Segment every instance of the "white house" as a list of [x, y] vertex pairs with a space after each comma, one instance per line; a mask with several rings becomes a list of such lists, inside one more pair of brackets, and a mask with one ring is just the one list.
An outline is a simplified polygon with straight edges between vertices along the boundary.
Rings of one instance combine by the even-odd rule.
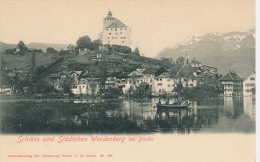
[[243, 96], [250, 96], [255, 95], [255, 79], [256, 75], [255, 72], [252, 72], [252, 74], [246, 78], [243, 82]]

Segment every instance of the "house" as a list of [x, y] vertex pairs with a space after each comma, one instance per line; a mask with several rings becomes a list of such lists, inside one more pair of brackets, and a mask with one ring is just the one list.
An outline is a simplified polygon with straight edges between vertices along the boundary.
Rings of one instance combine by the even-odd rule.
[[244, 79], [239, 76], [238, 75], [238, 74], [233, 71], [228, 71], [230, 72], [226, 74], [226, 75], [219, 79], [221, 82], [221, 83], [224, 87], [224, 96], [242, 96], [243, 94], [243, 81]]
[[67, 47], [67, 51], [71, 54], [75, 53], [76, 51], [76, 46], [71, 44]]
[[142, 72], [143, 76], [142, 82], [145, 82], [149, 84], [150, 86], [150, 90], [151, 88], [152, 92], [155, 92], [156, 88], [155, 82], [155, 78], [162, 74], [163, 73], [167, 71], [162, 67], [157, 67], [155, 68], [148, 68]]
[[169, 72], [165, 72], [160, 75], [154, 78], [155, 82], [153, 92], [158, 93], [172, 93], [174, 89], [177, 85], [177, 83], [176, 79], [170, 77], [170, 76]]
[[130, 28], [118, 19], [112, 16], [112, 12], [110, 10], [107, 15], [103, 20], [103, 29], [101, 33], [99, 34], [99, 38], [102, 42], [102, 44], [118, 45], [131, 47], [130, 46], [131, 44], [130, 38], [131, 32], [131, 28]]
[[246, 78], [243, 82], [243, 96], [251, 96], [255, 95], [255, 79], [256, 75], [255, 72], [252, 72], [252, 74]]

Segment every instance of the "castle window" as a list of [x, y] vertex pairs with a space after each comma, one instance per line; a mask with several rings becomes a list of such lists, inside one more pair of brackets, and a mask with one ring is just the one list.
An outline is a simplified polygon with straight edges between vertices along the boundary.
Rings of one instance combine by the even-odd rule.
[[111, 35], [111, 33], [108, 34]]
[[117, 39], [117, 37], [114, 38]]
[[107, 31], [109, 30], [107, 29], [106, 29]]
[[107, 42], [110, 43], [110, 41]]
[[124, 43], [124, 41], [121, 42]]
[[123, 34], [123, 32], [120, 32], [120, 34]]
[[115, 31], [117, 31], [117, 28], [115, 28]]
[[255, 80], [255, 77], [251, 77], [250, 80]]
[[127, 30], [127, 28], [124, 29]]
[[111, 32], [113, 29], [114, 28], [111, 28]]
[[108, 38], [109, 40], [109, 37]]
[[111, 38], [114, 39], [114, 37]]

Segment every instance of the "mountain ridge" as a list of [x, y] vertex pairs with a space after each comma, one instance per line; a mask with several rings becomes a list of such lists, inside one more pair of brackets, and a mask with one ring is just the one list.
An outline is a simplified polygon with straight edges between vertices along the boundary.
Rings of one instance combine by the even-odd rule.
[[208, 65], [217, 67], [219, 69], [219, 73], [224, 74], [230, 70], [234, 70], [239, 73], [241, 77], [245, 77], [250, 76], [251, 72], [255, 70], [255, 30], [251, 30], [247, 32], [230, 32], [222, 34], [213, 33], [209, 33], [202, 36], [198, 36], [192, 35], [188, 37], [184, 40], [172, 47], [172, 48], [168, 47], [164, 49], [155, 56], [155, 58], [159, 59], [163, 57], [169, 58], [171, 57], [175, 59], [179, 57], [188, 57], [188, 59], [193, 59], [195, 58], [203, 63]]

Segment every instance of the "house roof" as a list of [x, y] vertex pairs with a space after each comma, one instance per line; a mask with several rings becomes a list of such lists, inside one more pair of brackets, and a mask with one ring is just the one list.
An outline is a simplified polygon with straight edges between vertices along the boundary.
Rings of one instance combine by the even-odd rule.
[[161, 67], [157, 68], [148, 68], [142, 72], [144, 73], [142, 74], [155, 74], [159, 69], [160, 71]]
[[243, 80], [243, 78], [239, 77], [238, 74], [233, 71], [230, 71], [230, 72], [226, 74], [226, 75], [219, 79], [222, 81], [238, 80]]
[[119, 72], [113, 72], [108, 75], [110, 77], [116, 77], [121, 73]]
[[156, 77], [158, 78], [170, 78], [170, 76], [169, 72], [165, 72], [160, 75]]
[[194, 60], [191, 61], [190, 64], [202, 64], [200, 62], [194, 59]]
[[124, 24], [124, 23], [119, 20], [117, 20], [115, 21], [106, 27], [107, 28], [117, 28], [124, 27], [128, 27], [128, 26]]

